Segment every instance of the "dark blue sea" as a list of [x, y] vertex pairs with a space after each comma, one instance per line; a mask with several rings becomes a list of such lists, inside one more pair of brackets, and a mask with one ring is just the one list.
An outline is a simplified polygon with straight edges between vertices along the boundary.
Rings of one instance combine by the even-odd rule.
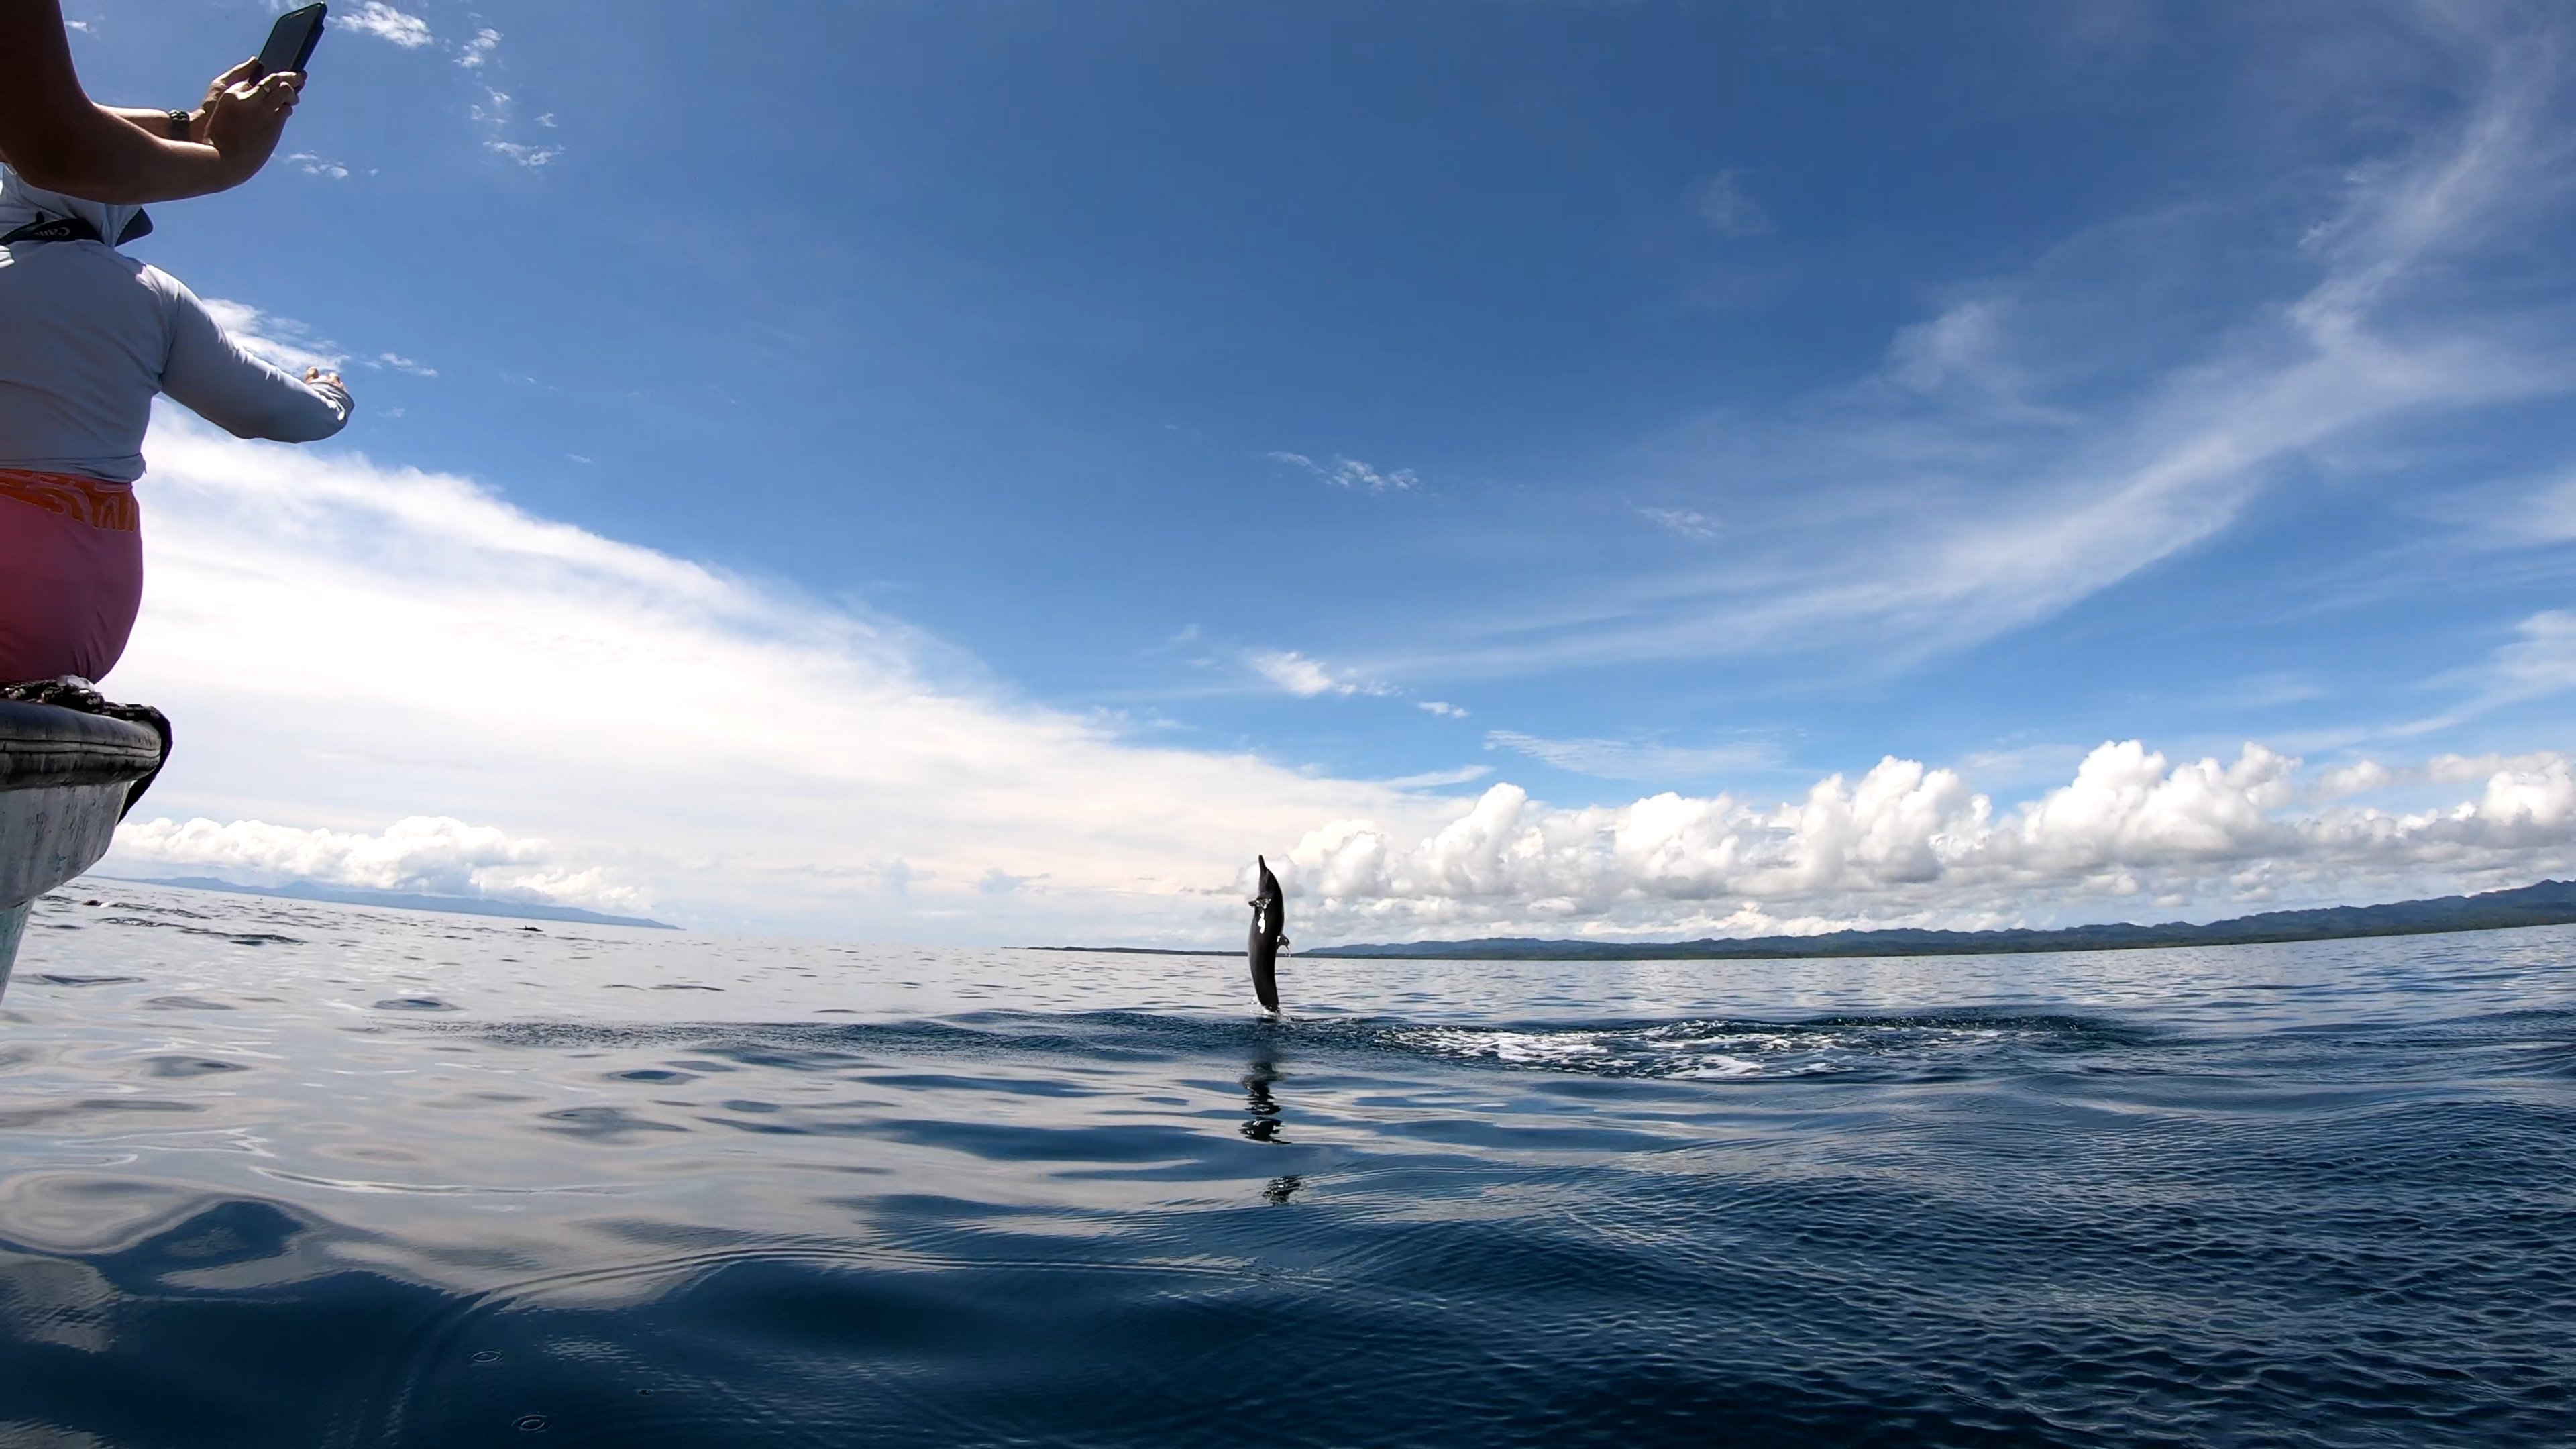
[[271, 901], [89, 880], [41, 904], [0, 1013], [0, 1443], [15, 1445], [2547, 1445], [2576, 1435], [2576, 929], [2133, 953], [1769, 963], [1282, 963], [1291, 1022], [1253, 1018], [1239, 960], [758, 942]]

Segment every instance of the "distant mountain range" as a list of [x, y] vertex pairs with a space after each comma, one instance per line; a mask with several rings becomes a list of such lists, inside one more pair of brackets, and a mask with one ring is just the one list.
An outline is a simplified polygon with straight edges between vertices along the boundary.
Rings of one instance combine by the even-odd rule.
[[2546, 881], [2522, 888], [2377, 905], [2268, 912], [2205, 924], [2109, 924], [2049, 930], [1952, 931], [1899, 929], [1657, 943], [1493, 938], [1462, 941], [1348, 945], [1301, 951], [1302, 956], [1359, 958], [1638, 960], [1796, 958], [2057, 952], [2286, 942], [2454, 932], [2576, 923], [2576, 882]]
[[243, 885], [212, 878], [165, 878], [161, 879], [130, 879], [127, 883], [169, 886], [244, 895], [507, 918], [676, 930], [674, 926], [651, 919], [594, 912], [573, 907], [489, 899], [422, 895], [297, 883], [273, 887]]

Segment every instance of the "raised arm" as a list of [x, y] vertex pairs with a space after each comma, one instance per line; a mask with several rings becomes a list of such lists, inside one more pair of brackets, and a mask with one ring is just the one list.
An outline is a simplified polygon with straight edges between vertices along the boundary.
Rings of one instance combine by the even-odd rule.
[[161, 378], [162, 393], [238, 437], [298, 443], [326, 439], [342, 429], [354, 404], [337, 376], [313, 368], [302, 381], [243, 350], [220, 328], [197, 297], [175, 281], [169, 282], [175, 294], [171, 350]]
[[89, 102], [76, 76], [57, 0], [0, 0], [0, 155], [32, 185], [111, 204], [146, 204], [229, 189], [257, 173], [277, 144], [301, 77], [279, 76], [231, 85], [208, 113], [202, 144], [164, 139], [160, 132]]
[[[212, 81], [198, 107], [174, 113], [184, 119], [184, 133], [174, 134], [173, 111], [121, 106], [103, 106], [99, 108], [148, 132], [152, 137], [208, 144], [214, 118], [219, 110], [234, 103], [232, 88], [253, 86], [261, 76], [259, 61], [254, 57], [238, 64]], [[300, 76], [297, 94], [300, 99]]]

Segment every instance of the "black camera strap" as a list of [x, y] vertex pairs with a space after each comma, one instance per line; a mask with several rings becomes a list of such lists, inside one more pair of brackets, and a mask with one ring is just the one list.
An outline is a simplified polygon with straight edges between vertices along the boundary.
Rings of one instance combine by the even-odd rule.
[[[95, 225], [80, 217], [39, 218], [0, 236], [0, 247], [25, 242], [70, 242], [103, 240]], [[116, 244], [120, 246], [152, 234], [153, 225], [147, 213], [138, 209], [117, 238]]]

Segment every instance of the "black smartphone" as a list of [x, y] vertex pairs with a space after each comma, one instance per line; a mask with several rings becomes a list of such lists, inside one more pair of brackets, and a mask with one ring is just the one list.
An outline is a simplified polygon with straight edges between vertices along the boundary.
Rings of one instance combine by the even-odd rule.
[[316, 2], [280, 15], [258, 57], [263, 76], [288, 72], [303, 73], [323, 31], [327, 5]]

